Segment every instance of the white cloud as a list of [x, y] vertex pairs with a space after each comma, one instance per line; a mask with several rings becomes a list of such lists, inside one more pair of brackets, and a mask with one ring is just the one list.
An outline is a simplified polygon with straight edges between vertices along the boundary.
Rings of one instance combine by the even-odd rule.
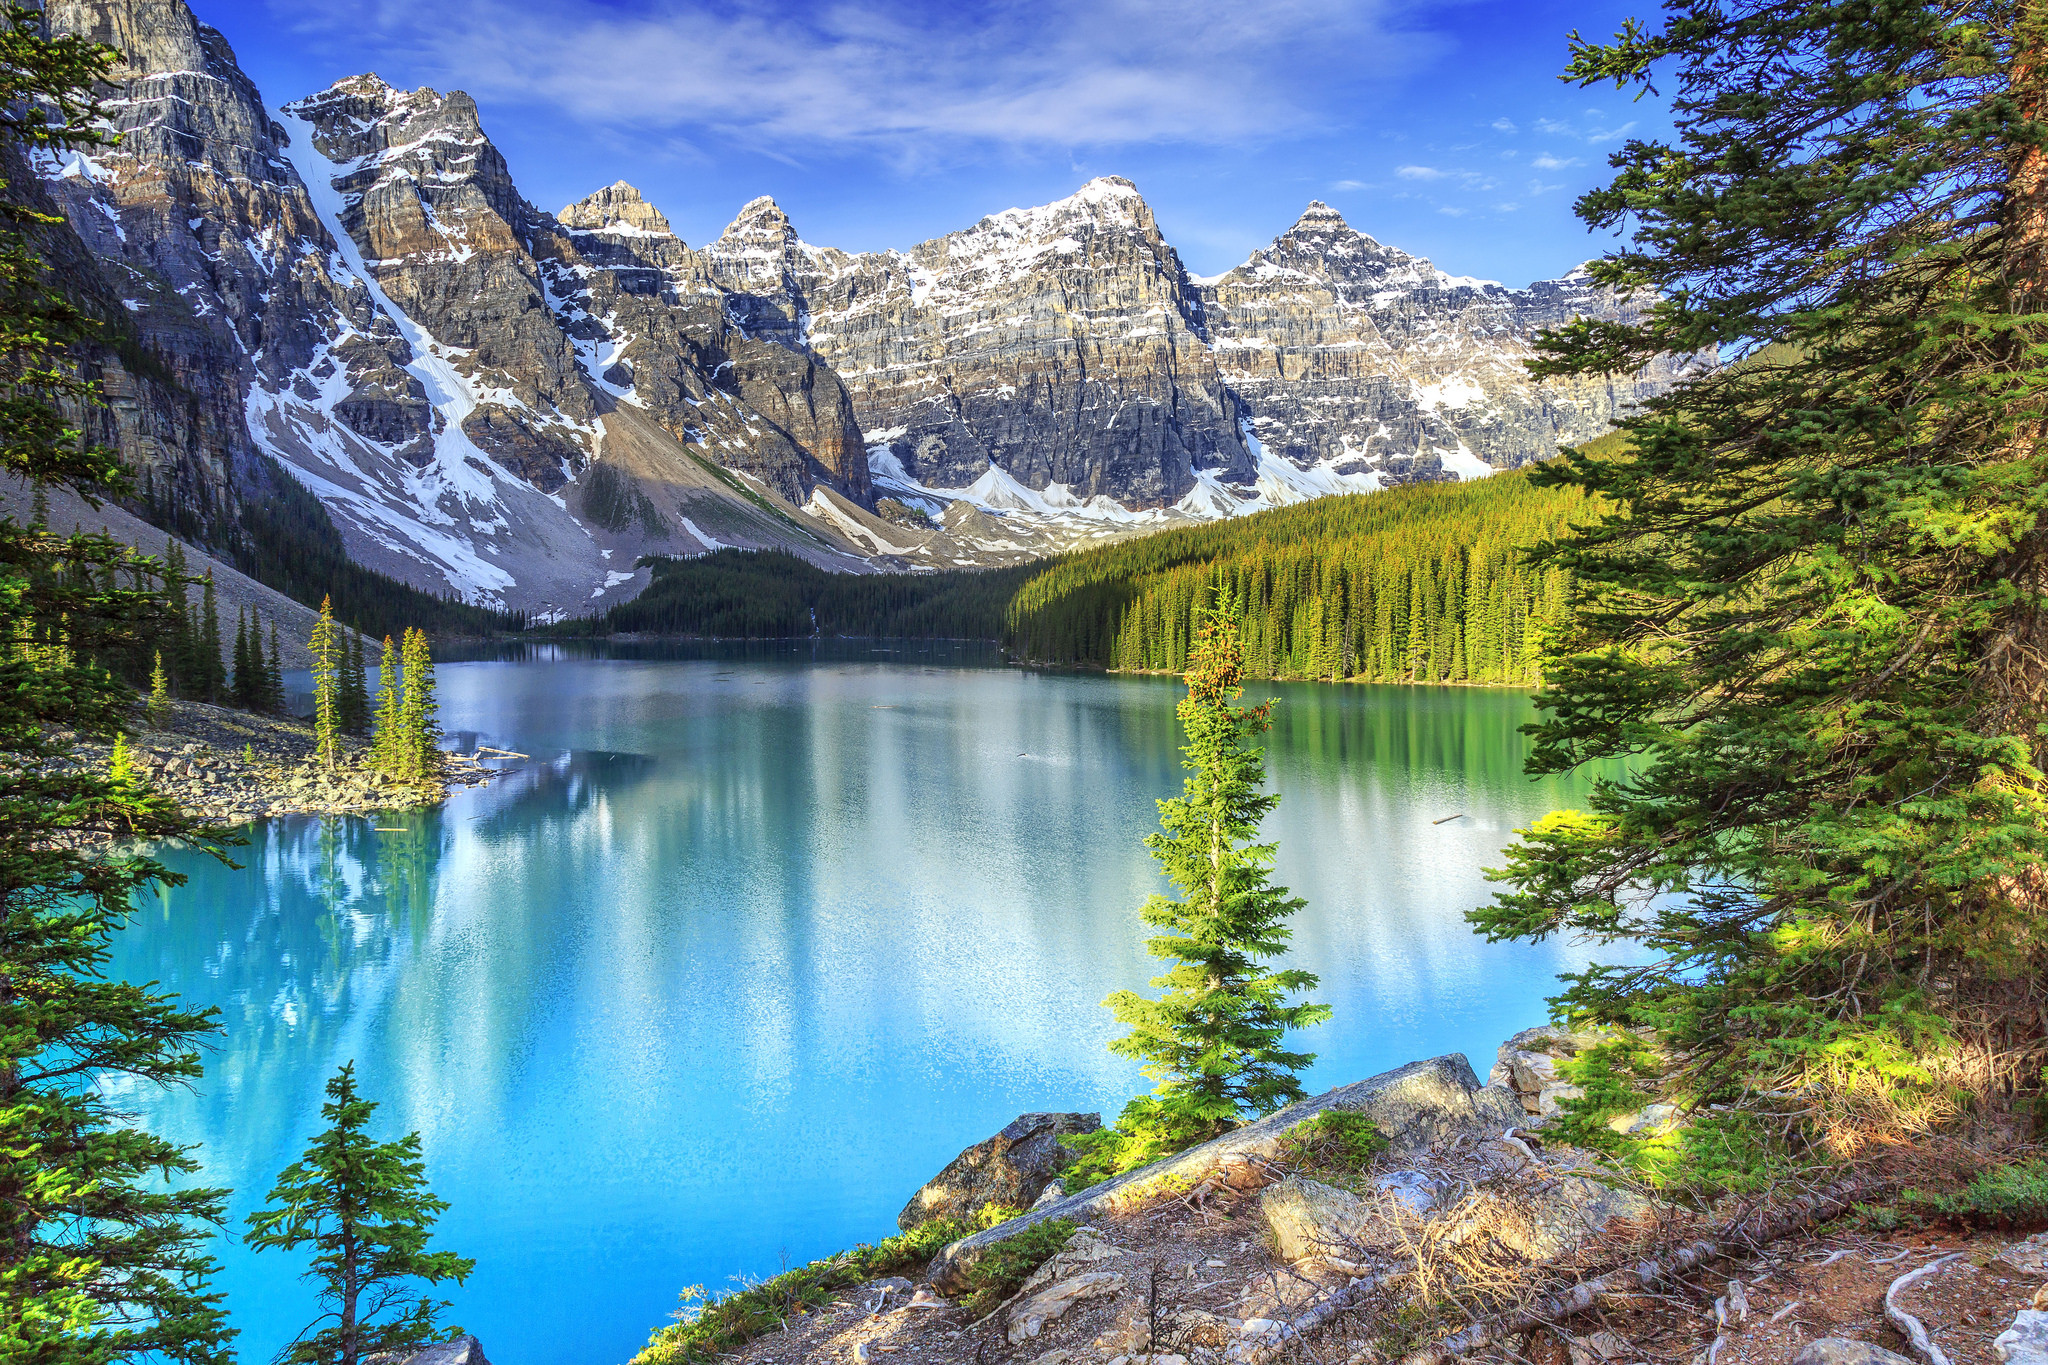
[[1440, 214], [1453, 217], [1465, 217], [1468, 211], [1462, 207], [1447, 205], [1440, 205], [1436, 211]]
[[1447, 173], [1437, 168], [1418, 165], [1409, 165], [1398, 168], [1397, 173], [1403, 179], [1423, 181], [1431, 181], [1444, 178]]
[[1108, 146], [1148, 143], [1249, 144], [1332, 126], [1377, 84], [1420, 61], [1436, 41], [1402, 31], [1387, 20], [1398, 0], [1278, 0], [1254, 8], [1229, 0], [991, 0], [926, 9], [904, 0], [835, 1], [783, 11], [716, 0], [370, 0], [364, 4], [313, 6], [270, 0], [274, 16], [308, 43], [330, 42], [357, 62], [383, 55], [412, 79], [465, 90], [485, 101], [532, 102], [612, 130], [671, 133], [688, 129], [798, 157], [815, 145], [866, 146], [899, 159], [949, 154], [969, 145]]
[[1334, 182], [1330, 188], [1334, 191], [1352, 191], [1365, 188], [1365, 183], [1357, 180], [1347, 179]]
[[1514, 133], [1518, 131], [1517, 124], [1506, 118], [1499, 118], [1492, 122], [1491, 127], [1503, 133]]
[[1617, 141], [1625, 137], [1638, 125], [1632, 121], [1615, 129], [1589, 131], [1584, 137], [1588, 143], [1596, 145], [1607, 142]]
[[1539, 154], [1530, 164], [1533, 168], [1541, 170], [1556, 170], [1576, 166], [1580, 164], [1579, 158], [1558, 158], [1548, 153]]
[[1560, 135], [1577, 136], [1576, 132], [1570, 124], [1546, 118], [1540, 118], [1534, 122], [1536, 128], [1539, 132], [1552, 135]]

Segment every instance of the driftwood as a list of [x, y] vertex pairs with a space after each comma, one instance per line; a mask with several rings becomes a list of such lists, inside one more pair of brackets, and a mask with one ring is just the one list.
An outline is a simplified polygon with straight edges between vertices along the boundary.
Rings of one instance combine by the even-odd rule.
[[[1847, 1182], [1798, 1199], [1771, 1212], [1754, 1211], [1723, 1228], [1716, 1235], [1687, 1243], [1662, 1259], [1644, 1260], [1541, 1298], [1504, 1317], [1476, 1323], [1449, 1338], [1401, 1358], [1397, 1365], [1440, 1365], [1505, 1338], [1587, 1310], [1601, 1297], [1642, 1289], [1685, 1272], [1721, 1254], [1771, 1241], [1848, 1209], [1857, 1198], [1869, 1192], [1868, 1182]], [[1265, 1365], [1289, 1345], [1323, 1327], [1386, 1281], [1372, 1277], [1326, 1295], [1258, 1347], [1245, 1353], [1246, 1365]], [[1352, 1356], [1349, 1365], [1362, 1365], [1372, 1354], [1364, 1350]]]
[[1898, 1305], [1897, 1296], [1912, 1283], [1936, 1273], [1944, 1266], [1962, 1257], [1966, 1253], [1956, 1252], [1939, 1258], [1901, 1276], [1891, 1282], [1884, 1297], [1884, 1310], [1886, 1318], [1910, 1343], [1915, 1352], [1930, 1365], [1951, 1365], [1950, 1360], [1932, 1340], [1922, 1321]]

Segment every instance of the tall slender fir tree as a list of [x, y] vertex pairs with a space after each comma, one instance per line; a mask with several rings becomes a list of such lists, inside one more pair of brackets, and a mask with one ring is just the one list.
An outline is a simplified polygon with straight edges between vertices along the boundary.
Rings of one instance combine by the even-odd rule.
[[435, 680], [428, 639], [422, 628], [407, 628], [402, 645], [403, 695], [399, 710], [399, 731], [403, 748], [402, 766], [406, 777], [415, 781], [433, 781], [439, 777], [442, 761]]
[[316, 762], [331, 770], [337, 766], [341, 757], [342, 715], [342, 679], [345, 645], [339, 638], [332, 614], [331, 597], [323, 597], [319, 615], [309, 641], [312, 658]]
[[380, 693], [375, 715], [370, 754], [373, 766], [386, 775], [396, 778], [404, 776], [405, 755], [400, 716], [401, 705], [398, 654], [393, 639], [387, 635], [383, 641], [380, 663]]
[[1125, 990], [1104, 1001], [1130, 1033], [1111, 1044], [1112, 1051], [1144, 1062], [1156, 1090], [1127, 1104], [1116, 1126], [1114, 1153], [1092, 1152], [1124, 1170], [1203, 1140], [1302, 1096], [1298, 1074], [1314, 1057], [1285, 1047], [1286, 1032], [1320, 1023], [1331, 1015], [1324, 1005], [1286, 1002], [1291, 995], [1315, 988], [1317, 977], [1299, 969], [1270, 970], [1265, 964], [1285, 954], [1292, 933], [1287, 920], [1306, 903], [1270, 881], [1276, 845], [1252, 842], [1279, 797], [1264, 790], [1263, 752], [1251, 743], [1270, 726], [1270, 705], [1238, 707], [1245, 665], [1236, 603], [1226, 597], [1205, 614], [1197, 630], [1178, 712], [1185, 734], [1182, 766], [1190, 773], [1181, 796], [1158, 801], [1162, 829], [1145, 842], [1178, 895], [1150, 897], [1140, 912], [1145, 923], [1164, 932], [1146, 941], [1150, 954], [1174, 964], [1151, 983], [1164, 991], [1156, 1000]]
[[237, 626], [233, 656], [233, 674], [230, 697], [233, 705], [244, 710], [255, 710], [254, 683], [256, 669], [251, 660], [251, 650], [245, 609], [237, 607]]
[[362, 637], [357, 631], [345, 631], [343, 668], [341, 678], [339, 709], [342, 728], [349, 735], [360, 736], [369, 732], [370, 710], [366, 681]]
[[195, 695], [210, 703], [222, 701], [225, 693], [225, 672], [222, 654], [222, 635], [213, 570], [209, 567], [203, 578], [199, 658], [202, 667], [201, 688]]
[[282, 655], [278, 625], [274, 617], [270, 624], [270, 635], [268, 655], [264, 662], [263, 676], [265, 693], [265, 709], [274, 714], [284, 714], [287, 706], [283, 680]]

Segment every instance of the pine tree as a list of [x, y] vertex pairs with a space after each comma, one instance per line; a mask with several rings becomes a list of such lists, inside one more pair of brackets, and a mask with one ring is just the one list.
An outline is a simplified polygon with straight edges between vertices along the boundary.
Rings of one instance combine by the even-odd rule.
[[49, 510], [47, 495], [43, 483], [39, 481], [34, 484], [29, 521], [29, 528], [38, 530], [47, 528]]
[[339, 712], [343, 731], [352, 736], [360, 736], [368, 732], [370, 725], [370, 711], [365, 674], [365, 666], [361, 634], [351, 630], [346, 632], [343, 650], [344, 662], [341, 678]]
[[411, 1300], [416, 1285], [461, 1284], [474, 1269], [474, 1260], [427, 1248], [436, 1220], [449, 1206], [427, 1188], [418, 1132], [394, 1142], [374, 1143], [365, 1131], [378, 1105], [359, 1096], [351, 1061], [328, 1082], [322, 1116], [330, 1126], [311, 1140], [303, 1157], [282, 1171], [268, 1197], [269, 1206], [249, 1216], [246, 1243], [259, 1251], [312, 1249], [314, 1260], [305, 1278], [320, 1286], [319, 1298], [326, 1310], [282, 1358], [305, 1365], [356, 1365], [369, 1354], [411, 1351], [439, 1339], [438, 1314], [449, 1305], [424, 1296]]
[[424, 631], [416, 627], [407, 629], [402, 645], [403, 694], [398, 718], [403, 776], [411, 780], [426, 782], [438, 779], [442, 760], [439, 744], [438, 707], [429, 643]]
[[225, 674], [222, 656], [222, 637], [216, 589], [213, 572], [210, 566], [203, 577], [202, 626], [199, 653], [202, 670], [202, 687], [198, 695], [207, 702], [216, 703], [222, 700], [225, 692]]
[[[1632, 943], [1631, 961], [1569, 976], [1560, 1014], [1635, 1027], [1658, 1045], [1657, 1084], [1696, 1116], [1682, 1132], [1674, 1177], [1710, 1185], [1755, 1179], [1773, 1163], [1852, 1154], [2038, 1092], [2047, 1052], [2037, 984], [2047, 976], [2048, 526], [2040, 515], [2048, 473], [2048, 56], [2040, 7], [1724, 3], [1676, 5], [1659, 32], [1631, 23], [1607, 45], [1575, 41], [1571, 78], [1672, 90], [1676, 145], [1632, 140], [1614, 155], [1615, 179], [1579, 202], [1590, 225], [1631, 229], [1631, 243], [1592, 267], [1601, 285], [1658, 293], [1634, 322], [1576, 322], [1544, 343], [1543, 374], [1626, 374], [1654, 355], [1725, 349], [1746, 359], [1681, 386], [1624, 423], [1623, 439], [1540, 470], [1537, 479], [1601, 494], [1609, 513], [1540, 551], [1538, 566], [1572, 572], [1585, 597], [1546, 665], [1534, 772], [1625, 757], [1629, 775], [1599, 782], [1589, 810], [1552, 813], [1510, 849], [1505, 892], [1472, 918], [1491, 937]], [[1599, 1119], [1638, 1098], [1619, 1082], [1571, 1107], [1575, 1139], [1628, 1148]], [[1644, 1058], [1621, 1045], [1593, 1061], [1617, 1077]]]
[[237, 627], [233, 658], [233, 678], [231, 686], [231, 700], [233, 705], [244, 710], [256, 710], [255, 683], [257, 668], [252, 659], [246, 611], [238, 606]]
[[1284, 1047], [1285, 1032], [1323, 1022], [1331, 1013], [1324, 1005], [1284, 1003], [1290, 994], [1315, 988], [1317, 977], [1296, 969], [1268, 971], [1262, 964], [1285, 954], [1291, 933], [1287, 920], [1305, 903], [1269, 880], [1277, 846], [1251, 842], [1279, 797], [1264, 791], [1263, 752], [1249, 742], [1270, 727], [1270, 703], [1248, 708], [1232, 704], [1242, 695], [1243, 649], [1235, 602], [1226, 596], [1200, 622], [1185, 679], [1188, 692], [1177, 710], [1186, 736], [1182, 766], [1190, 772], [1180, 797], [1159, 800], [1162, 830], [1145, 841], [1178, 896], [1152, 896], [1140, 911], [1144, 922], [1164, 932], [1146, 942], [1151, 955], [1175, 964], [1151, 983], [1165, 992], [1157, 1000], [1120, 990], [1104, 1002], [1131, 1032], [1111, 1044], [1113, 1052], [1143, 1061], [1156, 1090], [1127, 1104], [1112, 1138], [1097, 1141], [1090, 1156], [1124, 1170], [1216, 1135], [1249, 1117], [1268, 1113], [1304, 1094], [1297, 1075], [1314, 1057]]
[[308, 644], [313, 661], [312, 671], [315, 713], [316, 761], [331, 771], [340, 760], [342, 727], [341, 706], [341, 675], [345, 646], [337, 638], [337, 629], [332, 616], [331, 597], [323, 597], [319, 615]]
[[282, 674], [282, 654], [277, 621], [273, 619], [270, 625], [269, 651], [263, 665], [264, 709], [273, 714], [282, 714], [288, 709]]
[[405, 750], [401, 720], [401, 703], [398, 673], [398, 655], [393, 639], [387, 635], [383, 641], [380, 665], [380, 691], [370, 752], [372, 765], [387, 776], [401, 779], [404, 775]]
[[181, 542], [175, 537], [168, 537], [164, 564], [164, 584], [170, 601], [172, 616], [168, 641], [171, 653], [170, 672], [177, 695], [190, 697], [201, 695], [198, 634], [193, 622], [187, 592], [192, 577], [187, 570], [187, 562]]
[[161, 649], [154, 652], [150, 691], [146, 707], [147, 722], [154, 728], [161, 728], [168, 718], [170, 709], [169, 684], [163, 665]]
[[[228, 1361], [231, 1334], [218, 1296], [208, 1288], [207, 1224], [223, 1215], [224, 1194], [189, 1184], [199, 1166], [190, 1151], [130, 1124], [131, 1094], [200, 1077], [200, 1045], [217, 1029], [212, 1016], [108, 971], [111, 942], [143, 894], [180, 881], [150, 851], [182, 843], [220, 852], [222, 840], [137, 779], [120, 730], [136, 696], [101, 660], [143, 661], [173, 625], [172, 605], [149, 572], [136, 587], [133, 553], [106, 535], [70, 534], [0, 520], [0, 791], [0, 1183], [0, 1356], [44, 1365], [105, 1365], [161, 1359], [199, 1365]], [[56, 220], [0, 199], [0, 470], [17, 479], [64, 486], [94, 505], [131, 487], [114, 453], [85, 439], [74, 414], [98, 404], [75, 348], [92, 324], [48, 287], [36, 235]], [[32, 151], [104, 145], [91, 91], [110, 74], [114, 51], [80, 37], [45, 37], [41, 12], [15, 7], [0, 19], [0, 135], [15, 166]], [[114, 739], [119, 755], [112, 774], [82, 761], [74, 735]]]

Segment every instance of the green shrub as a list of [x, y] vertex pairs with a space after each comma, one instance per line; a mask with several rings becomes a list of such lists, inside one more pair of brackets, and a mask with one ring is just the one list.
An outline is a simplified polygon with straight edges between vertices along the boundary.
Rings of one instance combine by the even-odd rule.
[[1035, 1224], [1013, 1236], [988, 1248], [968, 1271], [968, 1278], [975, 1291], [965, 1303], [972, 1316], [980, 1317], [992, 1311], [1010, 1297], [1037, 1268], [1063, 1248], [1076, 1226], [1071, 1219], [1057, 1218]]
[[1909, 1190], [1900, 1198], [1902, 1207], [1925, 1216], [1942, 1216], [1973, 1224], [2010, 1225], [2048, 1222], [2048, 1160], [2035, 1159], [1987, 1169], [1956, 1193]]
[[1342, 1109], [1327, 1109], [1289, 1128], [1282, 1137], [1283, 1151], [1291, 1160], [1314, 1169], [1352, 1175], [1362, 1172], [1379, 1155], [1388, 1149], [1389, 1141], [1376, 1123], [1366, 1115]]
[[1058, 1141], [1075, 1154], [1075, 1161], [1062, 1175], [1065, 1190], [1070, 1194], [1176, 1154], [1229, 1131], [1229, 1127], [1196, 1122], [1151, 1096], [1139, 1096], [1126, 1103], [1115, 1125], [1088, 1133], [1062, 1136]]
[[[646, 1347], [634, 1357], [633, 1365], [699, 1365], [733, 1351], [788, 1320], [829, 1302], [838, 1291], [930, 1261], [942, 1248], [979, 1228], [957, 1219], [933, 1219], [907, 1232], [787, 1270], [767, 1280], [712, 1298], [700, 1285], [684, 1290], [677, 1323], [655, 1330]], [[1015, 1215], [1016, 1211], [997, 1208], [999, 1222]]]

